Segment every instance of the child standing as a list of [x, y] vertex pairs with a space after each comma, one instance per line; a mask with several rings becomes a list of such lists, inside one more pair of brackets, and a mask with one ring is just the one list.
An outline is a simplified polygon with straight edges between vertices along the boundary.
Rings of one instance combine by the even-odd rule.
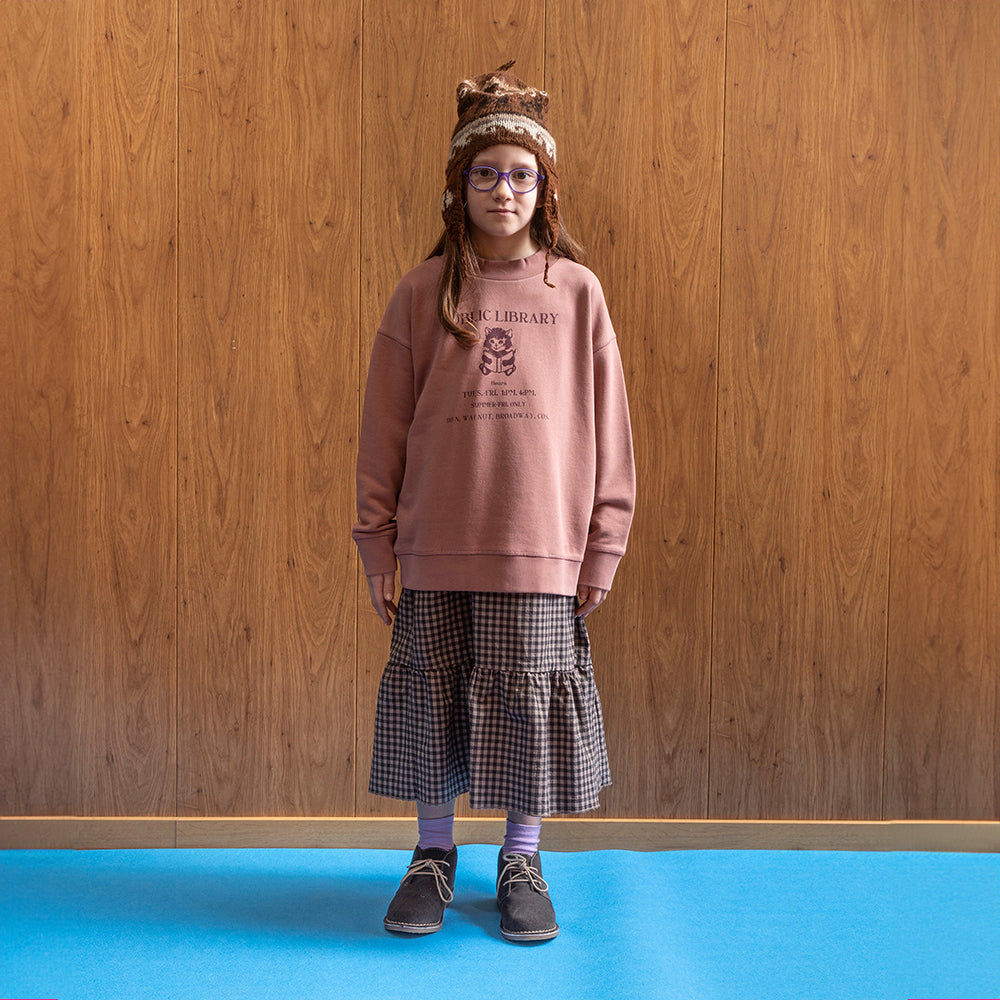
[[[560, 226], [555, 144], [546, 126], [548, 96], [513, 77], [510, 64], [460, 84], [442, 206], [445, 232], [429, 258], [403, 277], [388, 304], [372, 350], [357, 463], [358, 517], [354, 532], [376, 612], [393, 628], [389, 660], [379, 688], [370, 791], [417, 803], [419, 844], [384, 920], [388, 930], [416, 934], [437, 931], [453, 892], [457, 857], [453, 836], [455, 798], [468, 791], [472, 808], [507, 810], [507, 832], [497, 865], [501, 931], [511, 941], [539, 941], [557, 936], [558, 928], [538, 854], [541, 817], [596, 809], [599, 790], [610, 783], [601, 712], [584, 618], [604, 600], [624, 551], [634, 506], [635, 482], [626, 391], [616, 340], [598, 279], [580, 263], [583, 252]], [[397, 560], [403, 590], [394, 604]]]

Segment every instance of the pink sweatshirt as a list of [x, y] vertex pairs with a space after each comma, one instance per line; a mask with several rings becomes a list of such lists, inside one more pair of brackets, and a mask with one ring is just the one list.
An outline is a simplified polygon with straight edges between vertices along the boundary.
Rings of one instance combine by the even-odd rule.
[[432, 257], [404, 276], [390, 300], [372, 349], [357, 462], [358, 521], [352, 531], [367, 575], [394, 572], [398, 557], [402, 586], [417, 590], [504, 591], [575, 595], [578, 583], [608, 590], [624, 551], [634, 507], [635, 479], [628, 408], [620, 355], [600, 284], [588, 269], [562, 258], [552, 258], [548, 286], [543, 282], [544, 252], [511, 262], [481, 262], [482, 274], [464, 288], [460, 309], [478, 329], [481, 341], [469, 352], [441, 327], [435, 308], [442, 259]]

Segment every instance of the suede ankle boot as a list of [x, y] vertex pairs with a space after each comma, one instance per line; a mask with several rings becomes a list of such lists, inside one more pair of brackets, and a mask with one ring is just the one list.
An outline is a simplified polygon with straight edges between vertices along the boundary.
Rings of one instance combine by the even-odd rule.
[[457, 846], [448, 851], [432, 847], [424, 850], [418, 846], [414, 851], [411, 863], [388, 909], [383, 922], [387, 930], [409, 934], [427, 934], [441, 929], [445, 908], [452, 901], [457, 861]]
[[501, 850], [498, 862], [497, 897], [501, 916], [501, 933], [508, 940], [516, 942], [545, 941], [556, 937], [559, 932], [546, 881], [542, 877], [540, 857], [537, 851], [530, 858], [523, 854], [511, 853], [506, 854]]

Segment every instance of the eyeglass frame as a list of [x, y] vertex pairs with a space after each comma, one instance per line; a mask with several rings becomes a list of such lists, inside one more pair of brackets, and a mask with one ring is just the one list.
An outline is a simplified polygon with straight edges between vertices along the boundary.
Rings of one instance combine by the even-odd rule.
[[[546, 175], [527, 167], [516, 167], [506, 172], [502, 172], [493, 167], [483, 164], [463, 170], [463, 175], [473, 188], [482, 193], [489, 193], [495, 190], [501, 181], [505, 179], [511, 192], [515, 194], [528, 194], [538, 189], [541, 183], [546, 179]], [[532, 188], [525, 191], [517, 191], [510, 182], [510, 174], [519, 170], [535, 174], [536, 181]], [[491, 187], [484, 189], [476, 186], [469, 177], [471, 169], [478, 169], [491, 170], [497, 175], [496, 180]]]

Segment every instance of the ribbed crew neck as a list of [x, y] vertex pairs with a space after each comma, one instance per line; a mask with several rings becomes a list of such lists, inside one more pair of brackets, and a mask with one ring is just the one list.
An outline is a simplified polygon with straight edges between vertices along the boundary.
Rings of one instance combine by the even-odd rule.
[[512, 260], [491, 260], [479, 259], [479, 277], [488, 280], [519, 280], [535, 276], [543, 273], [545, 268], [545, 252], [543, 248], [528, 257]]

